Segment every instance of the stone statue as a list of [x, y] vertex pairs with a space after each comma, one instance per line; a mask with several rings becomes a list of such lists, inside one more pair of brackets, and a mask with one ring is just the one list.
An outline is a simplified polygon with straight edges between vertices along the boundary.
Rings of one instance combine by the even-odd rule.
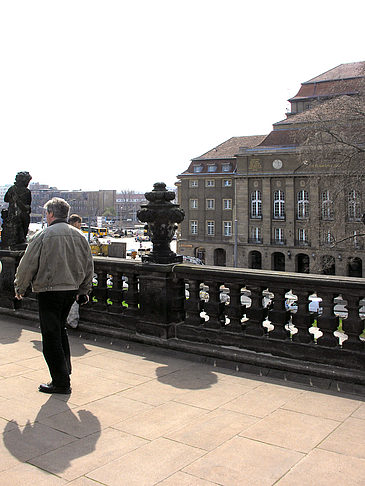
[[27, 186], [32, 178], [29, 172], [19, 172], [16, 176], [14, 185], [9, 188], [4, 197], [4, 201], [9, 204], [8, 209], [2, 210], [1, 214], [3, 222], [2, 225], [2, 235], [1, 248], [12, 248], [17, 249], [24, 248], [28, 231], [30, 221], [31, 205], [31, 192]]

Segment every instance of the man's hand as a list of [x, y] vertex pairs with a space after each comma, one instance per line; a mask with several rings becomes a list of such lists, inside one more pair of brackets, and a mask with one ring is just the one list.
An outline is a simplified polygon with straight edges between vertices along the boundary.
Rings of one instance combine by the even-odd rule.
[[86, 294], [76, 295], [76, 301], [80, 304], [78, 305], [83, 305], [89, 302], [89, 296]]
[[19, 294], [16, 290], [15, 294], [15, 298], [18, 300], [22, 300], [23, 298], [23, 294]]

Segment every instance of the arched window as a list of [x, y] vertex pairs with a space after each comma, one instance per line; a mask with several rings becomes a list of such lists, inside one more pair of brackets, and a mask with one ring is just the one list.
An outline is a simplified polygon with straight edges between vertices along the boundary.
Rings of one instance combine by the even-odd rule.
[[304, 219], [308, 218], [309, 214], [309, 196], [307, 191], [303, 190], [302, 190], [297, 193], [297, 218], [300, 219]]
[[330, 192], [329, 190], [325, 190], [321, 192], [321, 216], [323, 220], [329, 220], [333, 219], [333, 204]]
[[275, 190], [277, 191], [274, 191], [274, 198], [273, 213], [274, 219], [284, 219], [285, 217], [285, 195], [284, 191], [279, 190]]
[[348, 219], [352, 221], [361, 219], [361, 201], [359, 192], [355, 190], [351, 190], [348, 194]]
[[261, 191], [258, 190], [251, 193], [251, 218], [261, 218], [262, 216], [262, 206]]

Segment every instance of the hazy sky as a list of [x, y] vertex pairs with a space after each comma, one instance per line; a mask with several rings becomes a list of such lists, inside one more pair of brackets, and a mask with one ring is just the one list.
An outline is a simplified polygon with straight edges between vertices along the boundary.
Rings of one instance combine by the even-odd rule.
[[187, 169], [190, 159], [200, 155], [233, 136], [264, 134], [269, 132], [273, 123], [284, 118], [288, 98], [295, 95], [301, 83], [340, 64], [365, 60], [364, 21], [365, 8], [363, 0], [347, 0], [344, 4], [322, 0], [299, 2], [292, 1], [198, 0], [69, 0], [0, 0], [0, 185], [12, 183], [18, 170], [29, 170], [34, 181], [64, 189], [131, 189], [144, 192], [151, 189], [154, 182], [163, 181], [173, 187], [177, 175]]

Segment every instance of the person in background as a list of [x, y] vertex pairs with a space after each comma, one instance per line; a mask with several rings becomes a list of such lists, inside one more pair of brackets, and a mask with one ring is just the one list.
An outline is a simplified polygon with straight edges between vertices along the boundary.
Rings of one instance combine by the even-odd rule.
[[82, 217], [76, 214], [72, 214], [69, 218], [68, 221], [69, 224], [75, 227], [80, 230], [81, 230], [82, 222]]
[[15, 278], [15, 298], [21, 301], [30, 283], [34, 292], [38, 293], [40, 326], [42, 335], [43, 349], [43, 354], [48, 366], [52, 382], [39, 385], [39, 391], [45, 393], [71, 394], [70, 380], [71, 368], [70, 349], [66, 329], [66, 320], [73, 302], [82, 298], [88, 300], [88, 295], [92, 287], [93, 270], [93, 261], [90, 248], [82, 233], [67, 222], [70, 206], [64, 199], [54, 197], [45, 204], [46, 216], [48, 227], [36, 234], [30, 241], [18, 267]]
[[[77, 328], [79, 323], [79, 309], [80, 301], [76, 300], [75, 300], [71, 308], [67, 318], [67, 325], [72, 328]], [[79, 230], [81, 230], [82, 221], [82, 217], [77, 214], [73, 214], [68, 218], [68, 223], [73, 226]]]

